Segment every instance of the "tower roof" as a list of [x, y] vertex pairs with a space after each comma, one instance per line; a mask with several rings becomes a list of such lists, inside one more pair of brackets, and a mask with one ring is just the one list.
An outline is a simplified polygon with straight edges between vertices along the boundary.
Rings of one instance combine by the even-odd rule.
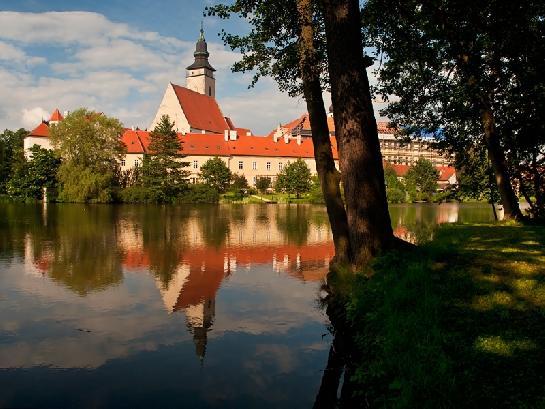
[[204, 36], [204, 32], [203, 27], [201, 22], [201, 26], [199, 38], [196, 43], [196, 48], [194, 54], [195, 59], [193, 63], [186, 68], [189, 70], [203, 68], [207, 68], [212, 71], [216, 71], [210, 64], [208, 60], [209, 54], [207, 50], [207, 44]]
[[50, 121], [60, 121], [64, 119], [58, 108], [54, 110], [49, 120]]

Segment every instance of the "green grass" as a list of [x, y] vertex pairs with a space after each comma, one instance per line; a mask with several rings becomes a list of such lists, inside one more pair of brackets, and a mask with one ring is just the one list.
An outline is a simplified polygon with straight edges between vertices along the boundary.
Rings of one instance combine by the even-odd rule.
[[[355, 380], [363, 400], [371, 407], [424, 408], [545, 408], [545, 338], [545, 227], [513, 225], [452, 225], [440, 229], [434, 241], [409, 254], [386, 254], [374, 262], [370, 279], [353, 279], [352, 286], [344, 285], [348, 298], [348, 315], [356, 336], [357, 347]], [[342, 276], [336, 282], [347, 281]]]

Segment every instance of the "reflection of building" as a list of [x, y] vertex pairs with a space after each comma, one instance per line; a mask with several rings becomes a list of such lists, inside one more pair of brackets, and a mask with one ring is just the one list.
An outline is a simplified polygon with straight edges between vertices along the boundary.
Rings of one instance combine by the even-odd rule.
[[[186, 155], [184, 160], [190, 164], [190, 182], [199, 181], [200, 167], [208, 160], [216, 156], [221, 158], [233, 173], [244, 175], [252, 186], [260, 176], [275, 179], [277, 174], [289, 163], [298, 159], [305, 161], [312, 173], [316, 173], [310, 125], [307, 113], [284, 125], [280, 125], [266, 136], [254, 136], [249, 129], [237, 127], [229, 117], [224, 116], [215, 97], [215, 85], [214, 70], [208, 59], [207, 45], [202, 28], [194, 53], [195, 61], [187, 68], [186, 87], [169, 83], [151, 124], [150, 129], [155, 127], [163, 115], [168, 115], [177, 130], [182, 147], [182, 153]], [[379, 137], [384, 160], [395, 165], [396, 171], [401, 170], [398, 166], [414, 164], [418, 157], [424, 157], [430, 160], [437, 166], [447, 168], [448, 160], [431, 148], [429, 141], [415, 141], [405, 144], [395, 139], [392, 131], [387, 128], [385, 123], [378, 123]], [[125, 129], [121, 138], [127, 148], [127, 154], [120, 164], [123, 170], [131, 169], [141, 165], [145, 154], [149, 153], [150, 133], [146, 130], [135, 129]], [[50, 125], [63, 119], [57, 109], [48, 122], [43, 122], [25, 139], [25, 150], [36, 144], [47, 148], [51, 147], [48, 137]], [[338, 156], [333, 119], [330, 114], [328, 121], [330, 131], [333, 156], [338, 165]], [[453, 178], [445, 178], [445, 184], [455, 182]]]

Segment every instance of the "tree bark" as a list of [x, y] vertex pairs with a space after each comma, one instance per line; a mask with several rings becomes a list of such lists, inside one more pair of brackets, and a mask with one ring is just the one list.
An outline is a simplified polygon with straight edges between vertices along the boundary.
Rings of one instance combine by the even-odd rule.
[[496, 129], [494, 115], [493, 111], [489, 103], [481, 98], [481, 119], [484, 132], [484, 136], [489, 158], [494, 172], [496, 181], [504, 210], [504, 219], [509, 219], [522, 220], [523, 216], [520, 210], [519, 203], [511, 184], [511, 178], [507, 166], [505, 155], [500, 144], [499, 136]]
[[303, 84], [303, 89], [310, 121], [316, 166], [332, 231], [335, 250], [335, 262], [345, 264], [351, 261], [349, 230], [346, 212], [340, 190], [340, 175], [336, 168], [332, 152], [331, 143], [320, 81], [319, 63], [317, 59], [314, 41], [314, 34], [312, 0], [297, 0], [297, 6], [299, 17], [300, 30], [299, 45], [299, 62]]
[[321, 0], [324, 16], [327, 45], [328, 64], [334, 114], [335, 130], [338, 146], [341, 176], [344, 189], [348, 224], [350, 228], [350, 243], [354, 261], [357, 266], [363, 264], [382, 250], [392, 248], [395, 244], [387, 203], [383, 168], [377, 129], [366, 70], [363, 57], [359, 3], [357, 0]]

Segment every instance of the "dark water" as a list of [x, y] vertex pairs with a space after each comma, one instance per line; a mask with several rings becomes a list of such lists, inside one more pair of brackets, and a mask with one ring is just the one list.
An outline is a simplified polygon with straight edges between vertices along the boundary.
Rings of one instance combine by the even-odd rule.
[[[0, 204], [0, 407], [81, 408], [109, 407], [144, 408], [312, 408], [326, 364], [331, 340], [327, 318], [318, 304], [320, 284], [334, 251], [324, 207], [268, 205], [175, 207], [148, 206], [14, 205]], [[437, 223], [489, 221], [493, 216], [488, 206], [417, 205], [392, 207], [391, 212], [396, 234], [412, 241], [429, 240]]]

